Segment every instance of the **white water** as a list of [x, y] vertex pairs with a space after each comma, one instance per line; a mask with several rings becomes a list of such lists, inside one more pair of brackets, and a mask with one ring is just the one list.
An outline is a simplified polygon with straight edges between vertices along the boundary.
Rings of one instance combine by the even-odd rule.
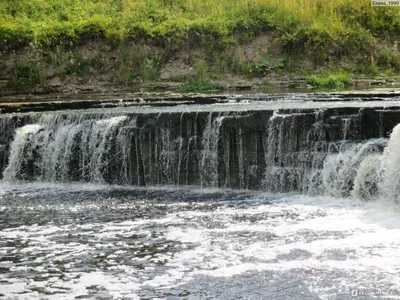
[[[259, 166], [249, 163], [256, 156], [247, 140], [245, 144], [246, 134], [239, 125], [234, 137], [230, 135], [229, 128], [222, 133], [222, 124], [227, 115], [209, 113], [202, 132], [195, 132], [193, 136], [183, 137], [183, 127], [190, 125], [183, 123], [181, 115], [181, 132], [177, 132], [172, 122], [158, 131], [153, 131], [147, 136], [137, 129], [136, 117], [92, 115], [44, 115], [34, 124], [30, 124], [17, 129], [11, 147], [8, 165], [3, 174], [4, 180], [12, 182], [20, 179], [53, 182], [85, 181], [94, 183], [147, 184], [187, 184], [190, 176], [198, 176], [196, 184], [203, 187], [217, 187], [221, 185], [220, 166], [225, 166], [225, 186], [235, 186], [242, 189], [247, 187], [249, 178], [256, 175]], [[399, 203], [400, 179], [400, 150], [400, 126], [394, 128], [389, 141], [382, 138], [359, 142], [347, 141], [328, 143], [321, 124], [324, 111], [313, 113], [283, 115], [275, 112], [266, 125], [264, 144], [265, 157], [264, 186], [266, 190], [277, 191], [297, 191], [312, 195], [327, 195], [337, 197], [354, 197], [367, 200], [382, 198]], [[354, 121], [344, 121], [343, 138], [349, 135]], [[311, 128], [301, 120], [313, 122]], [[223, 156], [219, 155], [221, 150], [225, 151]]]
[[[229, 191], [162, 188], [141, 190], [147, 198], [151, 192], [155, 199], [138, 197], [133, 188], [114, 195], [116, 187], [54, 184], [50, 188], [37, 183], [30, 186], [2, 185], [0, 200], [0, 270], [0, 291], [6, 298], [31, 299], [72, 299], [76, 297], [116, 299], [159, 299], [184, 297], [222, 299], [349, 299], [353, 292], [386, 293], [378, 299], [400, 299], [400, 215], [396, 210], [381, 203], [367, 203], [350, 199], [276, 195], [259, 193], [247, 194]], [[143, 215], [133, 213], [139, 209], [149, 213]], [[218, 198], [206, 199], [215, 192]], [[361, 296], [357, 299], [375, 299]], [[225, 200], [220, 199], [227, 192]], [[154, 201], [160, 197], [165, 200]], [[178, 195], [182, 201], [176, 201]]]
[[383, 148], [388, 142], [384, 139], [378, 139], [356, 144], [342, 144], [336, 152], [328, 155], [324, 162], [324, 165], [322, 171], [322, 180], [325, 190], [325, 194], [337, 197], [348, 196], [352, 191], [354, 196], [361, 196], [364, 190], [370, 186], [373, 187], [373, 184], [377, 184], [377, 182], [368, 182], [371, 176], [371, 171], [379, 172], [379, 167], [377, 170], [376, 166], [379, 155], [379, 148]]
[[[266, 145], [266, 167], [264, 183], [267, 190], [282, 192], [287, 190], [298, 191], [311, 195], [324, 195], [338, 197], [347, 197], [352, 196], [359, 199], [372, 200], [382, 197], [388, 197], [387, 193], [383, 196], [383, 189], [389, 190], [394, 194], [389, 196], [392, 200], [400, 187], [395, 186], [394, 181], [399, 182], [399, 177], [395, 175], [396, 171], [394, 166], [400, 166], [399, 156], [400, 151], [390, 150], [400, 143], [400, 136], [397, 126], [394, 130], [387, 148], [388, 140], [383, 138], [372, 139], [365, 141], [359, 141], [345, 140], [357, 130], [360, 123], [354, 117], [340, 120], [343, 124], [341, 133], [343, 141], [327, 142], [326, 132], [322, 126], [323, 111], [315, 113], [315, 122], [309, 127], [301, 121], [307, 119], [307, 114], [279, 114], [275, 112], [268, 124], [268, 137]], [[391, 172], [385, 172], [385, 163], [392, 167]], [[381, 153], [386, 147], [385, 154]]]
[[[11, 148], [9, 163], [4, 173], [5, 182], [0, 185], [0, 294], [11, 299], [73, 299], [77, 297], [115, 299], [209, 298], [214, 299], [347, 299], [352, 295], [365, 293], [386, 294], [380, 299], [400, 299], [400, 216], [398, 207], [400, 187], [400, 125], [395, 127], [389, 139], [379, 139], [353, 142], [346, 140], [352, 133], [353, 120], [343, 122], [342, 142], [328, 143], [321, 124], [323, 113], [317, 112], [312, 128], [288, 115], [276, 114], [266, 125], [264, 144], [266, 160], [265, 187], [278, 190], [287, 184], [297, 191], [319, 196], [284, 195], [258, 192], [176, 187], [137, 188], [103, 185], [110, 172], [118, 173], [124, 184], [134, 176], [137, 185], [142, 180], [152, 183], [163, 177], [167, 183], [178, 184], [186, 171], [196, 164], [199, 171], [199, 187], [218, 187], [220, 145], [225, 115], [209, 114], [203, 132], [197, 132], [186, 141], [168, 126], [156, 131], [137, 132], [137, 119], [126, 116], [45, 116], [36, 123], [17, 129]], [[246, 169], [245, 132], [240, 128], [235, 134], [236, 157], [224, 156], [226, 169], [237, 167], [240, 188], [244, 186]], [[152, 164], [141, 165], [138, 152], [147, 155]], [[69, 182], [73, 177], [92, 183], [88, 185], [55, 182]], [[16, 179], [33, 179], [39, 182], [16, 184]], [[187, 159], [192, 146], [199, 147], [194, 157]], [[119, 162], [116, 168], [110, 168], [110, 162]], [[369, 295], [358, 299], [372, 299], [377, 297]]]
[[[4, 181], [31, 180], [49, 182], [67, 182], [80, 181], [96, 183], [113, 182], [121, 184], [147, 185], [164, 184], [186, 184], [190, 171], [196, 163], [199, 171], [197, 183], [203, 187], [218, 187], [218, 155], [219, 131], [223, 117], [213, 118], [213, 114], [209, 113], [204, 131], [192, 136], [183, 138], [172, 123], [164, 123], [165, 127], [157, 128], [152, 127], [144, 133], [137, 128], [135, 116], [108, 116], [100, 114], [82, 114], [68, 115], [44, 114], [37, 120], [37, 124], [26, 125], [18, 129], [11, 144], [10, 159], [3, 175]], [[181, 124], [182, 128], [187, 124]]]
[[[37, 124], [33, 124], [24, 126], [16, 130], [15, 137], [11, 145], [10, 157], [9, 158], [9, 163], [7, 167], [4, 171], [4, 178], [10, 181], [13, 181], [17, 179], [17, 175], [21, 170], [21, 165], [25, 158], [31, 158], [32, 154], [32, 149], [28, 144], [35, 142], [31, 140], [31, 135], [36, 134], [42, 127]], [[28, 147], [28, 151], [23, 152]]]
[[[54, 182], [71, 180], [71, 172], [75, 172], [81, 178], [94, 183], [104, 183], [103, 168], [113, 157], [109, 157], [111, 150], [109, 140], [115, 136], [118, 129], [127, 118], [123, 116], [114, 117], [106, 119], [91, 119], [84, 116], [67, 118], [63, 119], [50, 115], [44, 115], [37, 124], [23, 126], [16, 131], [15, 138], [11, 145], [11, 151], [9, 163], [3, 174], [6, 181], [14, 181], [20, 178], [25, 179], [21, 174], [21, 163], [33, 165], [26, 171], [32, 173], [27, 179], [31, 179]], [[77, 148], [81, 149], [79, 157], [74, 157]], [[75, 170], [71, 170], [71, 163], [75, 159]], [[128, 126], [135, 126], [134, 118]], [[122, 144], [120, 148], [126, 148]]]
[[381, 180], [379, 186], [382, 196], [387, 199], [400, 203], [400, 124], [394, 128], [390, 138], [389, 143], [383, 154], [381, 166], [380, 170]]
[[219, 161], [218, 152], [219, 133], [222, 120], [223, 120], [223, 116], [219, 116], [213, 120], [212, 115], [213, 114], [209, 114], [206, 126], [203, 134], [202, 143], [202, 152], [199, 169], [200, 169], [200, 181], [202, 187], [213, 187], [218, 186], [218, 165]]

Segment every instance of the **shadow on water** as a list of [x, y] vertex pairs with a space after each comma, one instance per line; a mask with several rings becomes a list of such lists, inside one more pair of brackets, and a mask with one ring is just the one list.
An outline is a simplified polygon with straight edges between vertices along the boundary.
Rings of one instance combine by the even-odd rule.
[[6, 193], [0, 194], [0, 204], [2, 208], [0, 212], [0, 230], [20, 226], [44, 225], [50, 222], [57, 225], [73, 224], [82, 224], [94, 222], [122, 222], [127, 220], [154, 219], [160, 218], [170, 213], [194, 209], [201, 211], [210, 211], [224, 207], [247, 205], [257, 205], [261, 201], [267, 201], [271, 196], [264, 195], [265, 200], [254, 201], [254, 196], [261, 193], [253, 191], [212, 190], [202, 190], [198, 188], [175, 188], [171, 187], [143, 188], [105, 187], [94, 191], [86, 190], [79, 190], [79, 184], [72, 189], [49, 189], [45, 188], [16, 190], [11, 189]]

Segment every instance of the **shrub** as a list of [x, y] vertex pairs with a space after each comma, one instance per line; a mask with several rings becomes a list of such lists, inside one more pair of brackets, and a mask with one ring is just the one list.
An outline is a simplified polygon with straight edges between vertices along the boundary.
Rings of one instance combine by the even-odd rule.
[[323, 75], [312, 75], [307, 78], [307, 83], [314, 87], [319, 88], [341, 88], [349, 86], [351, 83], [351, 76], [347, 73], [335, 73], [337, 74]]
[[141, 71], [139, 75], [143, 81], [152, 81], [156, 80], [159, 74], [159, 71], [163, 62], [163, 58], [160, 56], [154, 56], [152, 57], [146, 57], [141, 64]]
[[45, 76], [40, 63], [31, 63], [27, 65], [21, 64], [17, 64], [13, 66], [11, 71], [12, 75], [11, 86], [16, 88], [31, 87], [39, 85], [43, 85], [45, 82]]
[[199, 60], [195, 63], [196, 77], [199, 82], [206, 82], [208, 78], [208, 66], [206, 61], [202, 60]]
[[29, 55], [26, 61], [16, 62], [12, 65], [11, 70], [11, 80], [9, 83], [10, 86], [15, 88], [32, 87], [42, 85], [46, 82], [46, 78], [43, 64], [41, 58], [41, 52], [33, 46]]

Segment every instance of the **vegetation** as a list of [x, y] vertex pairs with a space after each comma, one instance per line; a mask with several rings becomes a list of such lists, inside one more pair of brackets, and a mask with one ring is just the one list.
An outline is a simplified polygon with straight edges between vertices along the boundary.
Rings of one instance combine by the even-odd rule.
[[[116, 79], [122, 83], [158, 80], [160, 70], [171, 54], [181, 49], [202, 48], [206, 56], [189, 60], [198, 76], [187, 86], [202, 89], [212, 76], [217, 77], [228, 72], [248, 77], [266, 77], [270, 72], [281, 73], [299, 72], [299, 58], [306, 57], [315, 65], [322, 66], [348, 57], [362, 61], [357, 72], [376, 76], [382, 73], [389, 76], [400, 72], [400, 56], [397, 42], [400, 31], [400, 7], [372, 7], [370, 0], [222, 0], [98, 0], [2, 0], [0, 6], [0, 51], [8, 52], [28, 47], [42, 52], [42, 59], [37, 56], [21, 62], [16, 61], [12, 69], [12, 85], [16, 86], [41, 84], [45, 81], [43, 57], [52, 63], [58, 76], [69, 76], [84, 77], [90, 74], [98, 74], [109, 68], [109, 60], [100, 51], [95, 57], [86, 57], [76, 49], [85, 41], [101, 38], [111, 43], [118, 53], [112, 67], [117, 70]], [[274, 60], [267, 56], [259, 61], [251, 61], [234, 55], [233, 46], [251, 41], [255, 36], [266, 33], [273, 36], [275, 48], [279, 49], [279, 57]], [[341, 86], [350, 83], [342, 73], [329, 76], [310, 76], [307, 81], [314, 86]], [[162, 54], [144, 50], [136, 45], [158, 46], [166, 51]]]
[[224, 89], [222, 85], [209, 81], [208, 63], [204, 60], [200, 59], [194, 64], [196, 72], [195, 79], [189, 80], [181, 89], [182, 92], [199, 92], [216, 91], [220, 91]]
[[142, 80], [147, 82], [156, 80], [164, 59], [163, 57], [154, 53], [150, 53], [149, 49], [143, 49], [134, 44], [133, 45], [129, 45], [121, 43], [118, 49], [118, 57], [117, 61], [118, 77], [119, 82], [124, 83], [130, 83], [134, 81], [139, 78]]
[[250, 78], [257, 77], [265, 77], [271, 70], [271, 68], [267, 59], [262, 60], [258, 62], [246, 61], [239, 61], [235, 67], [234, 72], [239, 74], [244, 75]]
[[312, 75], [307, 78], [307, 83], [314, 87], [319, 88], [343, 88], [349, 86], [351, 83], [351, 78], [350, 74], [345, 72], [340, 72], [342, 73], [337, 73], [326, 75]]
[[328, 59], [333, 55], [342, 55], [352, 51], [369, 49], [376, 42], [376, 38], [390, 38], [396, 36], [400, 29], [400, 8], [390, 8], [372, 7], [370, 0], [227, 0], [214, 1], [209, 0], [45, 0], [3, 0], [0, 9], [0, 44], [4, 49], [33, 43], [37, 45], [71, 44], [78, 43], [85, 38], [102, 36], [113, 41], [118, 42], [131, 38], [160, 44], [175, 49], [184, 44], [206, 44], [213, 48], [220, 48], [240, 40], [248, 40], [251, 36], [270, 29], [275, 30], [281, 43], [289, 50], [295, 47], [311, 45], [320, 59]]
[[40, 52], [34, 49], [29, 55], [24, 63], [20, 62], [16, 62], [11, 69], [11, 80], [7, 83], [11, 87], [18, 88], [29, 87], [38, 85], [42, 85], [45, 83], [46, 79], [44, 68], [39, 58], [40, 56]]
[[56, 74], [62, 77], [66, 75], [70, 75], [79, 77], [83, 77], [89, 74], [92, 68], [93, 68], [99, 71], [106, 67], [106, 61], [104, 56], [98, 53], [96, 56], [88, 58], [83, 57], [78, 51], [64, 51], [61, 47], [57, 47], [55, 52], [50, 52], [49, 55], [52, 63], [56, 70]]
[[216, 91], [220, 91], [225, 89], [222, 85], [210, 82], [211, 81], [206, 81], [192, 80], [185, 84], [181, 90], [183, 92], [197, 92]]

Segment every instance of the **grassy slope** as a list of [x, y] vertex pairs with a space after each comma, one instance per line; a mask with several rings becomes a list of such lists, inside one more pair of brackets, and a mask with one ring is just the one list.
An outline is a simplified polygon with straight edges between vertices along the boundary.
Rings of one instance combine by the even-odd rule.
[[250, 34], [258, 33], [268, 28], [279, 30], [281, 41], [289, 46], [301, 42], [313, 44], [317, 49], [339, 54], [354, 49], [364, 49], [373, 45], [375, 37], [384, 38], [398, 35], [400, 31], [400, 8], [383, 8], [371, 7], [370, 0], [222, 0], [218, 1], [208, 0], [100, 0], [96, 1], [82, 0], [3, 0], [0, 6], [0, 40], [3, 47], [23, 44], [31, 42], [43, 44], [57, 44], [62, 40], [77, 41], [89, 35], [100, 35], [116, 41], [132, 37], [142, 39], [157, 40], [174, 45], [191, 39], [204, 38], [216, 43], [230, 43], [235, 33]]
[[108, 39], [117, 45], [127, 40], [133, 40], [166, 48], [173, 51], [182, 47], [202, 47], [214, 52], [222, 52], [230, 45], [248, 41], [255, 35], [268, 31], [273, 31], [280, 48], [289, 55], [295, 53], [306, 53], [316, 61], [325, 62], [339, 59], [344, 56], [360, 56], [368, 60], [373, 60], [371, 68], [377, 63], [384, 68], [400, 70], [400, 60], [396, 42], [400, 35], [400, 8], [385, 8], [371, 7], [371, 0], [218, 0], [99, 0], [95, 1], [83, 0], [3, 0], [0, 4], [0, 48], [7, 51], [27, 46], [36, 47], [73, 46], [90, 37], [100, 37]]

